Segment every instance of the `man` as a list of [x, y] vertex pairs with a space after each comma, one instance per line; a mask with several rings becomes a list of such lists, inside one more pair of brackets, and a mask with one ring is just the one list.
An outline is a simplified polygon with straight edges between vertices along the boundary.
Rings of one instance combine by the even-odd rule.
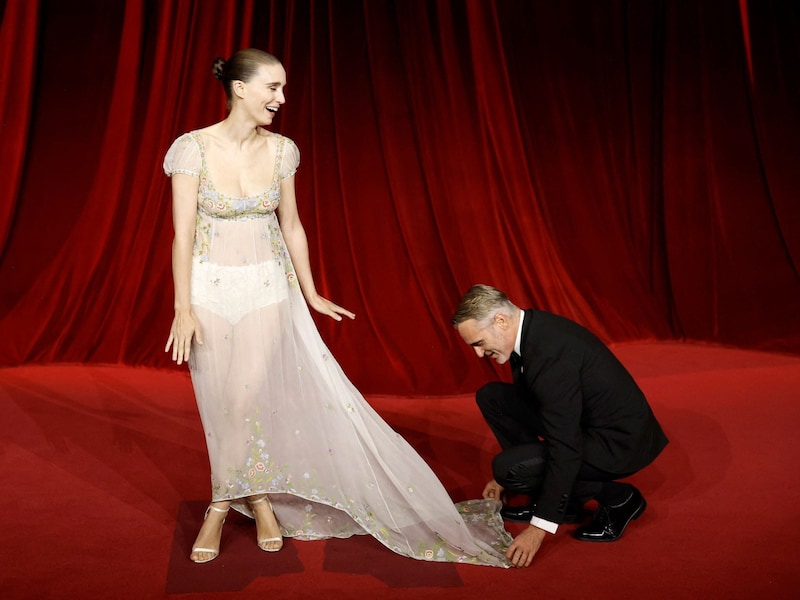
[[529, 567], [547, 532], [554, 533], [562, 522], [580, 522], [584, 502], [594, 498], [599, 506], [590, 524], [578, 528], [573, 535], [583, 541], [609, 542], [618, 540], [631, 520], [638, 518], [646, 508], [646, 501], [637, 488], [617, 480], [630, 476], [652, 462], [668, 442], [639, 387], [621, 363], [597, 337], [573, 321], [540, 310], [521, 310], [501, 291], [487, 285], [475, 285], [464, 295], [452, 320], [457, 331], [478, 356], [492, 358], [500, 365], [511, 361], [514, 384], [493, 382], [477, 391], [477, 403], [503, 450], [492, 462], [494, 479], [487, 484], [482, 496], [502, 500], [505, 491], [530, 495], [535, 502], [522, 507], [504, 506], [501, 514], [508, 520], [530, 521], [530, 526], [515, 538], [508, 551], [508, 560], [516, 567]]

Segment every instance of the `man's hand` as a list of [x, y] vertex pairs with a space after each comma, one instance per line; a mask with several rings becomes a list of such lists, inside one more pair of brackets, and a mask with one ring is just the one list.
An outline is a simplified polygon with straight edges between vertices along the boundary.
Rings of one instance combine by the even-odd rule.
[[537, 527], [531, 525], [517, 536], [509, 547], [506, 556], [512, 566], [519, 568], [528, 567], [532, 562], [542, 543], [547, 532]]
[[485, 499], [493, 499], [498, 501], [502, 501], [503, 496], [504, 492], [504, 488], [501, 486], [494, 479], [487, 483], [484, 489], [482, 496]]

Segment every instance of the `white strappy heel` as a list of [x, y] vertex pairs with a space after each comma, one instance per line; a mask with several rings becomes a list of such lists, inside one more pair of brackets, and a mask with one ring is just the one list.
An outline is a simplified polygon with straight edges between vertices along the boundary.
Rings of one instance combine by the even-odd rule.
[[[281, 550], [283, 546], [283, 539], [282, 535], [277, 537], [261, 538], [257, 538], [258, 547], [265, 552], [277, 552]], [[274, 511], [267, 495], [266, 494], [258, 499], [250, 501], [251, 505], [260, 503], [266, 501], [274, 515]], [[263, 545], [275, 542], [281, 542], [277, 548], [268, 548]], [[276, 524], [278, 519], [275, 516]], [[255, 510], [254, 515], [255, 517]]]
[[[192, 547], [192, 554], [198, 552], [209, 553], [213, 555], [209, 558], [200, 560], [190, 559], [197, 564], [207, 563], [213, 560], [218, 556], [220, 551], [218, 547], [217, 549], [198, 547]], [[227, 515], [230, 507], [223, 509], [218, 508], [212, 505], [209, 505], [204, 514], [204, 523], [207, 518], [210, 511], [213, 510]], [[224, 525], [225, 520], [224, 518], [222, 524]], [[221, 538], [221, 532], [220, 534], [220, 540]]]

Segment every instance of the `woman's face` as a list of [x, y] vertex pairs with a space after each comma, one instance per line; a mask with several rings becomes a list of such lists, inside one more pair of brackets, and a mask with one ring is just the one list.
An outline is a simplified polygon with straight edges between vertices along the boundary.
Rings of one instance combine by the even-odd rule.
[[243, 106], [256, 122], [262, 126], [270, 126], [281, 105], [285, 103], [284, 89], [286, 85], [286, 76], [284, 68], [279, 64], [262, 65], [251, 79], [247, 82], [243, 83], [241, 97]]

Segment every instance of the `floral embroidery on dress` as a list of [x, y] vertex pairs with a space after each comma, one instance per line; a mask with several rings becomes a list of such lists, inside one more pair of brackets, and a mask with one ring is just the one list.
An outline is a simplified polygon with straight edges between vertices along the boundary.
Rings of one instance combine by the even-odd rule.
[[[272, 241], [273, 258], [282, 265], [291, 285], [297, 286], [296, 277], [275, 213], [280, 203], [280, 191], [281, 173], [284, 151], [287, 143], [291, 143], [287, 138], [278, 135], [274, 169], [271, 183], [267, 189], [254, 196], [237, 198], [225, 195], [216, 189], [210, 177], [205, 156], [205, 146], [200, 132], [194, 131], [183, 138], [180, 142], [186, 144], [193, 140], [199, 149], [201, 159], [199, 175], [198, 210], [193, 255], [202, 262], [208, 262], [213, 230], [213, 219], [234, 220], [260, 219], [271, 215], [268, 225], [269, 235]], [[293, 169], [287, 176], [295, 174]], [[267, 237], [266, 231], [262, 236]]]

